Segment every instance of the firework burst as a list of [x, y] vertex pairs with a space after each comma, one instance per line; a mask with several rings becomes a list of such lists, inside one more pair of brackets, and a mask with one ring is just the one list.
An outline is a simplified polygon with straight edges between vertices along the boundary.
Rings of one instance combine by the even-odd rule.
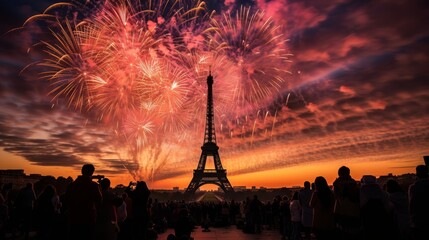
[[87, 80], [91, 74], [92, 70], [89, 58], [82, 50], [81, 39], [74, 35], [74, 31], [70, 22], [66, 21], [65, 26], [58, 24], [60, 31], [56, 32], [52, 31], [52, 35], [56, 41], [55, 43], [41, 42], [46, 46], [45, 51], [47, 53], [48, 57], [38, 65], [49, 68], [49, 70], [42, 73], [42, 77], [51, 81], [52, 89], [50, 93], [53, 95], [53, 100], [63, 96], [67, 99], [68, 105], [80, 110], [84, 108], [88, 100], [88, 84]]
[[288, 75], [287, 66], [290, 55], [285, 48], [286, 39], [281, 31], [280, 26], [276, 25], [271, 18], [265, 18], [265, 13], [258, 10], [253, 13], [251, 8], [241, 7], [234, 15], [228, 14], [223, 14], [221, 18], [212, 18], [211, 23], [211, 27], [205, 32], [209, 33], [210, 47], [217, 53], [226, 55], [228, 60], [232, 62], [235, 73], [231, 75], [230, 80], [233, 87], [233, 102], [236, 102], [239, 108], [259, 108], [263, 107], [278, 94], [280, 89], [284, 87]]
[[143, 62], [140, 64], [140, 68], [142, 75], [139, 80], [136, 90], [140, 94], [142, 106], [151, 106], [151, 108], [155, 110], [156, 114], [162, 120], [159, 124], [159, 128], [168, 133], [183, 131], [188, 126], [191, 121], [190, 116], [186, 114], [186, 102], [189, 97], [190, 92], [189, 79], [188, 75], [180, 68], [174, 68], [171, 64], [153, 60], [149, 62]]
[[[89, 111], [101, 122], [113, 129], [128, 154], [124, 159], [137, 166], [130, 172], [134, 178], [156, 180], [156, 174], [168, 161], [172, 154], [171, 146], [191, 141], [189, 136], [200, 135], [204, 126], [207, 92], [206, 78], [210, 69], [215, 78], [214, 95], [215, 108], [218, 125], [222, 122], [232, 122], [264, 106], [285, 87], [289, 54], [285, 48], [285, 39], [277, 25], [261, 11], [252, 12], [251, 8], [242, 8], [233, 15], [227, 14], [216, 16], [207, 12], [205, 2], [196, 0], [167, 0], [139, 1], [123, 0], [117, 1], [107, 0], [96, 3], [74, 4], [57, 3], [51, 6], [42, 14], [30, 18], [24, 25], [35, 20], [46, 19], [50, 30], [49, 37], [41, 41], [46, 56], [38, 65], [43, 67], [42, 77], [50, 81], [53, 100], [66, 102], [69, 107], [82, 111]], [[60, 13], [54, 10], [64, 8]]]

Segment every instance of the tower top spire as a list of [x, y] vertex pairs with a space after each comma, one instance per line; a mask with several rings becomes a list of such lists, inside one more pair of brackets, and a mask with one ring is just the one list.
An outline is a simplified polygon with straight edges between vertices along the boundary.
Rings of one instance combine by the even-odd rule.
[[214, 122], [214, 115], [213, 96], [213, 92], [212, 88], [213, 82], [213, 78], [211, 74], [211, 68], [209, 71], [209, 75], [207, 78], [208, 91], [207, 96], [207, 106], [206, 123], [205, 132], [204, 143], [211, 142], [217, 143], [216, 142], [216, 138]]

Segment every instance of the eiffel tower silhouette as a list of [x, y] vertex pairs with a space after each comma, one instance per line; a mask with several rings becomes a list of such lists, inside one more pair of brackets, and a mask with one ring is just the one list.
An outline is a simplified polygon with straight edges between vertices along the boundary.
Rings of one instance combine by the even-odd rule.
[[[199, 162], [197, 167], [194, 171], [193, 177], [185, 193], [195, 193], [196, 190], [203, 185], [208, 184], [213, 184], [217, 185], [222, 188], [225, 193], [234, 192], [234, 190], [231, 185], [227, 177], [226, 169], [223, 169], [218, 150], [220, 150], [216, 143], [216, 138], [214, 120], [213, 95], [212, 87], [213, 83], [213, 77], [211, 76], [211, 72], [209, 72], [209, 76], [207, 78], [208, 91], [207, 98], [207, 108], [206, 121], [204, 141], [202, 148], [201, 146], [202, 151]], [[213, 157], [215, 169], [205, 169], [208, 155]]]

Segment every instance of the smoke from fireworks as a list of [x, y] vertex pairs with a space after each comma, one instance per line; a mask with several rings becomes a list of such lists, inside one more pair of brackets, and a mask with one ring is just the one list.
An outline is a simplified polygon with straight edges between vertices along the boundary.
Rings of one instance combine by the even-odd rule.
[[[286, 39], [280, 28], [261, 11], [243, 7], [236, 12], [216, 16], [207, 10], [204, 2], [193, 0], [150, 1], [106, 0], [96, 4], [60, 3], [50, 6], [43, 14], [29, 18], [25, 24], [41, 19], [46, 21], [50, 34], [40, 41], [46, 56], [37, 64], [43, 68], [42, 76], [51, 83], [50, 93], [54, 101], [65, 101], [69, 107], [84, 112], [89, 112], [117, 134], [128, 154], [123, 160], [136, 164], [138, 168], [128, 169], [136, 179], [156, 180], [156, 174], [175, 154], [170, 148], [172, 144], [193, 142], [195, 139], [183, 139], [184, 136], [201, 136], [204, 124], [207, 85], [205, 80], [210, 67], [215, 79], [214, 96], [215, 108], [218, 124], [222, 126], [267, 106], [287, 85], [287, 66], [289, 54], [285, 48]], [[250, 128], [255, 131], [255, 121]]]

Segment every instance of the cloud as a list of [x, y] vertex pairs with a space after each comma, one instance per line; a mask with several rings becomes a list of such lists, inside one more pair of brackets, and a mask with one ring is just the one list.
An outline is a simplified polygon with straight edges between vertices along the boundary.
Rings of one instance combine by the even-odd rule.
[[373, 109], [380, 110], [384, 110], [386, 107], [387, 103], [385, 101], [381, 100], [376, 100], [374, 101], [370, 101], [369, 104], [370, 108]]
[[257, 0], [258, 6], [265, 10], [268, 16], [272, 16], [279, 24], [283, 25], [287, 34], [292, 36], [301, 34], [301, 32], [307, 29], [311, 29], [316, 27], [327, 19], [330, 12], [343, 1], [316, 2], [312, 1], [289, 1], [277, 0], [271, 1], [261, 0]]
[[345, 93], [344, 94], [353, 96], [357, 94], [356, 93], [352, 88], [345, 86], [340, 86], [339, 90], [341, 93]]
[[316, 104], [310, 102], [306, 107], [311, 113], [313, 113], [320, 112], [320, 111]]
[[72, 166], [81, 165], [85, 162], [83, 160], [75, 156], [67, 154], [45, 154], [47, 155], [39, 154], [28, 154], [24, 153], [26, 154], [21, 155], [31, 162], [37, 165], [44, 166]]

